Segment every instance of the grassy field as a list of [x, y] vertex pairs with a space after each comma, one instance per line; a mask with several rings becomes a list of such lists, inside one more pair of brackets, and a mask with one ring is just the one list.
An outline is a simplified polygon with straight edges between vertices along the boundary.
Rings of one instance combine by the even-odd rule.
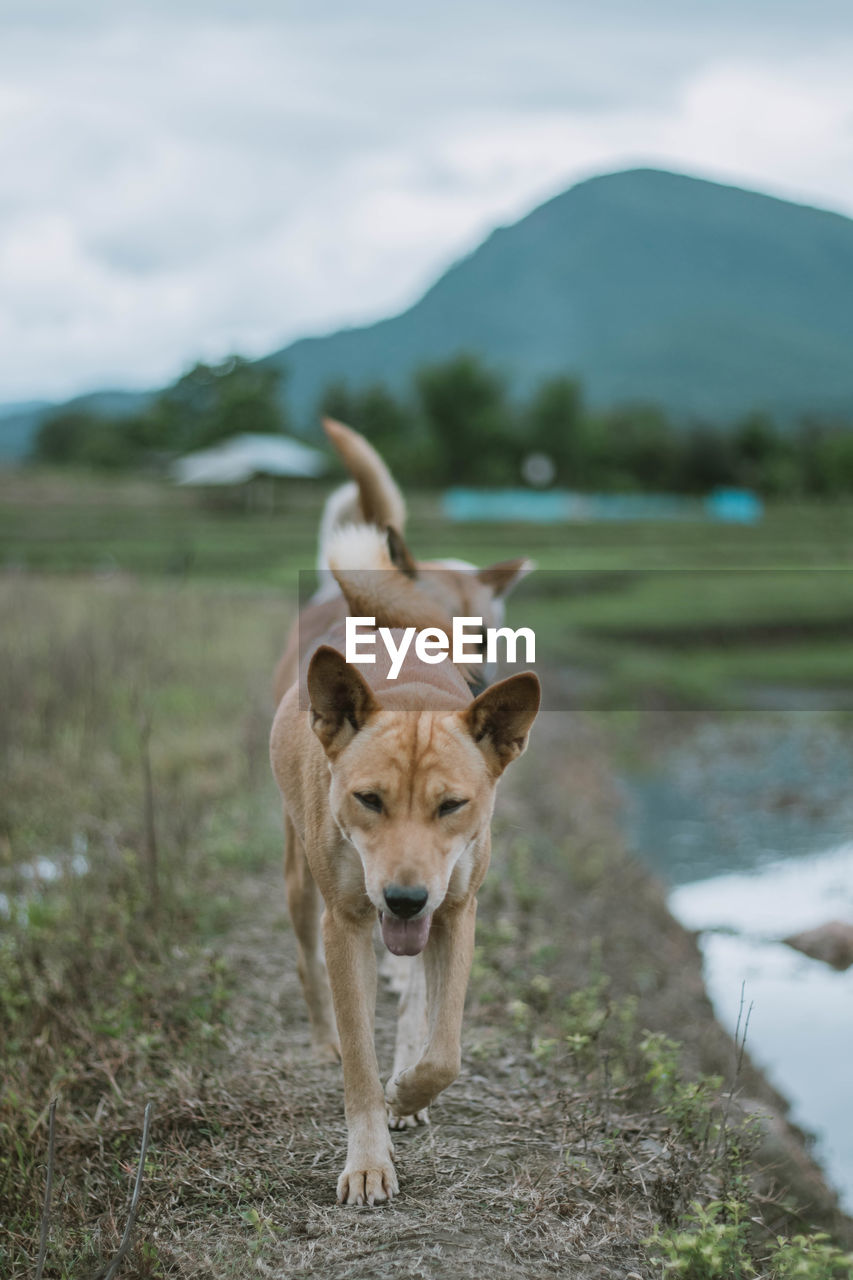
[[170, 583], [140, 587], [122, 581], [62, 581], [13, 576], [0, 581], [2, 626], [0, 668], [0, 985], [0, 1220], [0, 1273], [11, 1276], [31, 1275], [44, 1181], [44, 1123], [48, 1101], [59, 1096], [58, 1183], [48, 1276], [92, 1276], [125, 1211], [126, 1168], [138, 1139], [140, 1108], [155, 1089], [168, 1115], [166, 1095], [222, 1042], [222, 1016], [230, 977], [213, 943], [231, 909], [231, 867], [244, 876], [278, 855], [278, 808], [271, 804], [267, 752], [270, 671], [288, 617], [284, 603], [268, 609], [262, 597], [247, 613], [241, 596], [188, 591]]
[[[0, 579], [0, 1137], [0, 1273], [14, 1280], [34, 1276], [42, 1225], [47, 1226], [45, 1280], [96, 1280], [120, 1246], [136, 1170], [144, 1108], [153, 1104], [152, 1137], [144, 1165], [140, 1214], [121, 1277], [356, 1277], [572, 1275], [580, 1280], [661, 1276], [668, 1259], [696, 1267], [712, 1245], [734, 1274], [829, 1279], [849, 1266], [836, 1249], [810, 1234], [815, 1222], [846, 1230], [805, 1156], [806, 1188], [792, 1194], [777, 1146], [767, 1175], [758, 1131], [724, 1100], [718, 1074], [762, 1103], [777, 1134], [786, 1132], [781, 1103], [746, 1063], [739, 1075], [734, 1052], [703, 1001], [696, 944], [668, 918], [661, 892], [620, 848], [605, 747], [592, 725], [545, 715], [532, 748], [500, 797], [494, 866], [483, 891], [462, 1078], [433, 1112], [433, 1126], [398, 1140], [403, 1196], [386, 1212], [335, 1209], [332, 1192], [345, 1145], [339, 1072], [312, 1064], [280, 874], [280, 812], [267, 761], [270, 676], [292, 608], [282, 590], [112, 575], [8, 574]], [[53, 1197], [44, 1217], [49, 1103], [57, 1099]], [[377, 1022], [384, 1065], [391, 1049], [391, 1007], [385, 998]]]
[[[313, 567], [319, 511], [328, 488], [307, 482], [280, 490], [277, 509], [247, 510], [243, 503], [216, 510], [197, 494], [145, 481], [114, 481], [37, 472], [0, 471], [0, 563], [51, 572], [126, 572], [278, 586], [292, 584], [298, 571]], [[633, 570], [853, 569], [853, 508], [847, 503], [771, 507], [763, 521], [752, 527], [703, 522], [594, 523], [565, 525], [489, 524], [450, 525], [443, 517], [436, 495], [410, 495], [409, 542], [420, 557], [450, 555], [466, 557], [477, 563], [523, 554], [534, 557], [538, 567], [581, 574]]]
[[[448, 525], [435, 495], [415, 495], [411, 502], [410, 544], [419, 556], [459, 555], [480, 564], [521, 554], [533, 557], [540, 568], [513, 597], [510, 616], [514, 624], [535, 627], [542, 657], [584, 677], [571, 688], [572, 703], [605, 708], [655, 704], [695, 707], [767, 707], [796, 705], [802, 690], [821, 690], [826, 707], [853, 708], [853, 508], [845, 504], [771, 508], [758, 526], [663, 522], [556, 526], [506, 525]], [[210, 508], [197, 495], [142, 481], [112, 482], [44, 473], [0, 473], [0, 565], [54, 574], [127, 575], [271, 593], [271, 599], [293, 593], [299, 572], [313, 568], [319, 512], [326, 490], [310, 483], [281, 490], [277, 509]]]

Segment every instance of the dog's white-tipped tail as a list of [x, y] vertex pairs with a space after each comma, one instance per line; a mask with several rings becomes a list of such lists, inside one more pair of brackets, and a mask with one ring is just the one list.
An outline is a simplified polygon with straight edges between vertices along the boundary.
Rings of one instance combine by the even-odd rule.
[[390, 525], [400, 533], [404, 531], [407, 513], [404, 499], [386, 464], [374, 448], [360, 433], [331, 418], [323, 418], [323, 427], [328, 437], [356, 484], [361, 518], [367, 523], [383, 529]]

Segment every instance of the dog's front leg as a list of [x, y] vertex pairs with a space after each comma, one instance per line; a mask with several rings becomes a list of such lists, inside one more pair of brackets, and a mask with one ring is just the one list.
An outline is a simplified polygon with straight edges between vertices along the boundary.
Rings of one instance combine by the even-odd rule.
[[372, 940], [373, 916], [358, 920], [326, 910], [323, 920], [324, 946], [341, 1047], [348, 1140], [347, 1162], [337, 1184], [338, 1201], [349, 1204], [373, 1204], [391, 1198], [398, 1189], [374, 1042], [374, 1025], [376, 994], [376, 963]]
[[439, 1093], [456, 1079], [461, 1065], [461, 1030], [465, 998], [474, 950], [476, 899], [471, 899], [462, 907], [435, 921], [423, 957], [425, 970], [428, 1019], [427, 1041], [420, 1059], [411, 1067], [393, 1076], [386, 1088], [385, 1097], [391, 1112], [398, 1117], [415, 1115], [425, 1109]]
[[[387, 953], [389, 959], [395, 962], [392, 980], [398, 980], [402, 983], [392, 1077], [397, 1077], [419, 1060], [427, 1038], [426, 987], [426, 977], [422, 956], [399, 958]], [[428, 1111], [424, 1109], [412, 1115], [400, 1116], [389, 1112], [389, 1124], [392, 1129], [403, 1129], [429, 1123]]]

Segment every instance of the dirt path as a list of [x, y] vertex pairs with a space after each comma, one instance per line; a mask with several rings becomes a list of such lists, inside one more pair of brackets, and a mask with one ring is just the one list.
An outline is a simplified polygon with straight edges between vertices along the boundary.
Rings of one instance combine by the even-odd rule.
[[[520, 1077], [515, 1059], [506, 1052], [498, 1061], [468, 1061], [462, 1079], [433, 1110], [430, 1127], [394, 1135], [401, 1192], [395, 1204], [379, 1209], [342, 1209], [334, 1204], [334, 1188], [346, 1149], [340, 1068], [313, 1062], [295, 966], [293, 939], [282, 918], [280, 888], [273, 878], [256, 884], [240, 935], [229, 947], [229, 958], [242, 975], [242, 988], [234, 1007], [230, 1051], [241, 1108], [253, 1104], [262, 1123], [238, 1135], [238, 1150], [226, 1137], [218, 1152], [225, 1163], [244, 1167], [264, 1199], [253, 1202], [261, 1220], [248, 1243], [244, 1222], [197, 1225], [185, 1242], [191, 1254], [203, 1247], [197, 1274], [241, 1275], [240, 1256], [255, 1248], [259, 1274], [289, 1276], [455, 1276], [478, 1273], [485, 1266], [493, 1275], [554, 1274], [569, 1257], [578, 1258], [567, 1231], [563, 1248], [544, 1247], [535, 1209], [541, 1183], [560, 1161], [565, 1138], [551, 1082]], [[377, 1038], [383, 1070], [390, 1070], [396, 1001], [385, 991], [378, 1002]], [[474, 1022], [468, 1032], [475, 1037], [489, 1029]]]
[[[500, 1277], [571, 1276], [577, 1280], [643, 1280], [659, 1275], [644, 1240], [698, 1195], [720, 1191], [719, 1174], [698, 1142], [687, 1141], [664, 1106], [641, 1106], [619, 1055], [631, 1056], [615, 1035], [612, 1062], [596, 1043], [599, 1028], [625, 994], [641, 1008], [637, 1024], [685, 1037], [690, 1066], [728, 1065], [732, 1046], [713, 1021], [702, 991], [696, 944], [667, 917], [660, 891], [622, 852], [616, 835], [609, 777], [595, 733], [563, 716], [541, 726], [537, 743], [505, 786], [496, 827], [495, 860], [481, 898], [477, 956], [465, 1032], [462, 1076], [433, 1107], [430, 1127], [394, 1135], [401, 1193], [391, 1206], [342, 1210], [333, 1201], [345, 1147], [340, 1068], [313, 1062], [278, 868], [242, 879], [222, 948], [237, 984], [228, 1019], [227, 1045], [208, 1070], [176, 1080], [149, 1197], [148, 1233], [168, 1273], [191, 1277]], [[376, 1021], [381, 1066], [390, 1070], [395, 1000], [383, 991]], [[589, 1027], [591, 1046], [568, 1053], [567, 1029]], [[593, 992], [584, 1006], [577, 991]]]

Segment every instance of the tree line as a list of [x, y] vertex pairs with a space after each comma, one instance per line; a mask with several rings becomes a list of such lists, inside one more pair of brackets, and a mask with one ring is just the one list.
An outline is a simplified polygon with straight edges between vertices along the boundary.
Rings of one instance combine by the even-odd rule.
[[[360, 389], [339, 381], [327, 386], [316, 409], [316, 443], [320, 443], [319, 419], [326, 414], [348, 423], [371, 439], [403, 483], [423, 486], [520, 484], [531, 454], [550, 460], [543, 470], [547, 482], [578, 490], [701, 493], [718, 486], [749, 487], [769, 498], [840, 495], [853, 492], [853, 424], [811, 418], [785, 428], [758, 411], [725, 428], [701, 421], [676, 422], [657, 406], [637, 403], [603, 411], [586, 406], [580, 381], [567, 376], [545, 379], [522, 401], [512, 395], [505, 379], [474, 355], [461, 355], [417, 370], [405, 395], [380, 382]], [[198, 363], [136, 415], [116, 420], [72, 407], [45, 419], [35, 438], [32, 457], [37, 462], [117, 471], [164, 468], [173, 457], [214, 444], [238, 432], [277, 433], [290, 429], [280, 370], [234, 356], [218, 364]]]

